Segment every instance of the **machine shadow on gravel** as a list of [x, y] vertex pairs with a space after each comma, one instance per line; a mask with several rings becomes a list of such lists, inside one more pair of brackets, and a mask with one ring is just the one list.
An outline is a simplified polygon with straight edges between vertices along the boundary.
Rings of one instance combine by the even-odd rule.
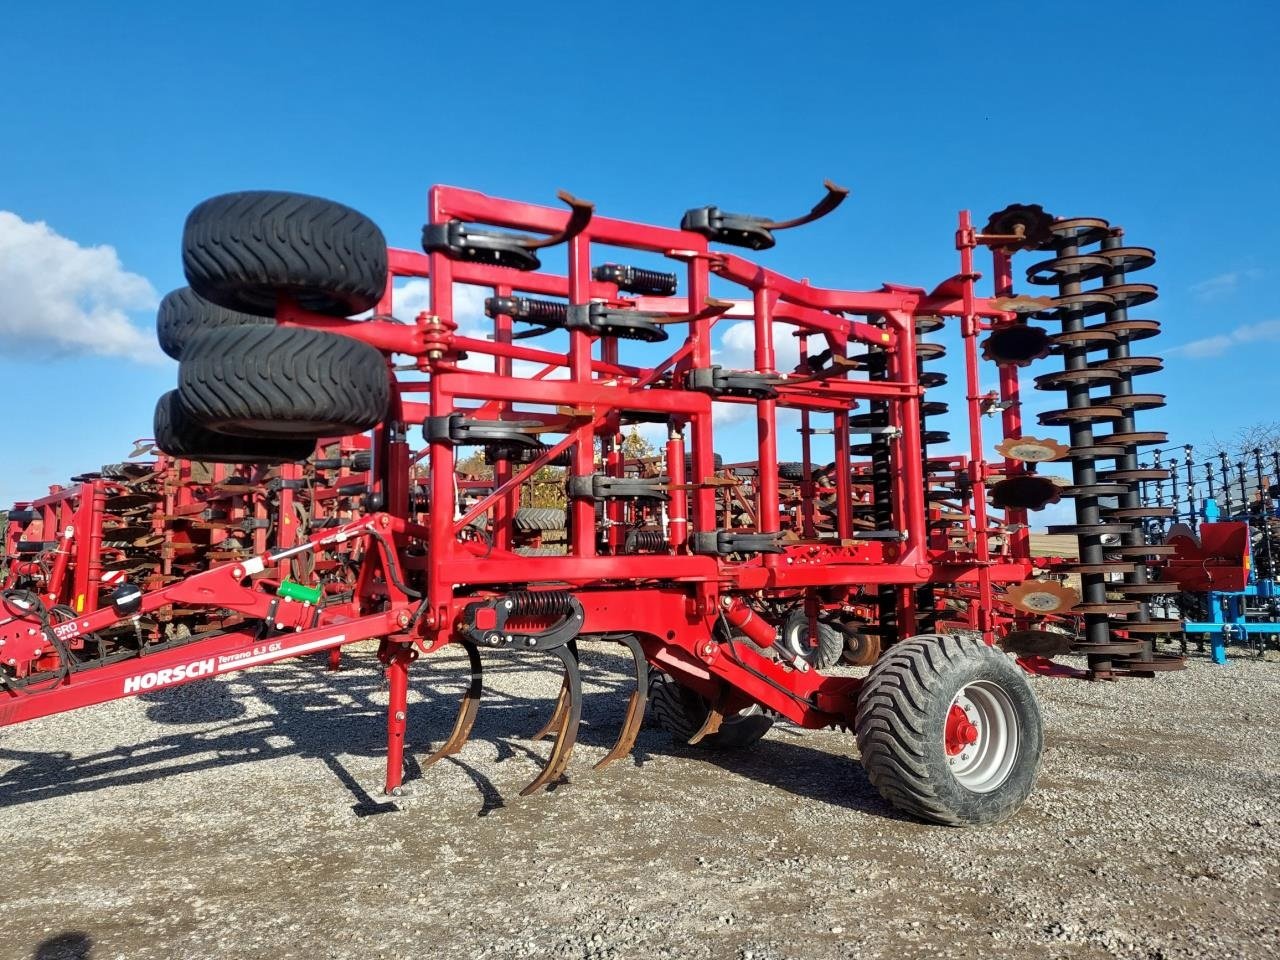
[[[0, 810], [68, 793], [83, 793], [238, 764], [301, 756], [318, 759], [351, 795], [356, 816], [393, 812], [401, 807], [366, 784], [347, 764], [348, 757], [378, 758], [385, 720], [385, 680], [372, 657], [356, 654], [337, 675], [324, 672], [321, 659], [293, 661], [262, 673], [240, 673], [226, 683], [201, 683], [145, 693], [147, 719], [158, 726], [190, 727], [140, 743], [79, 755], [18, 750], [0, 744], [0, 761], [10, 766], [0, 777]], [[639, 737], [630, 762], [641, 767], [655, 755], [677, 756], [708, 764], [798, 796], [889, 817], [896, 817], [851, 758], [796, 744], [791, 727], [779, 724], [775, 734], [746, 751], [716, 753], [675, 744], [665, 732], [648, 728]], [[547, 702], [542, 692], [524, 696], [506, 693], [504, 686], [552, 686], [558, 675], [553, 666], [497, 657], [486, 665], [486, 684], [475, 739], [497, 750], [497, 764], [521, 757], [537, 764], [546, 747], [528, 739], [545, 717]], [[443, 668], [415, 675], [412, 691], [415, 709], [405, 773], [409, 787], [425, 776], [416, 758], [447, 734], [463, 679], [464, 658], [443, 656], [433, 664]], [[594, 646], [584, 647], [583, 664], [588, 683], [579, 744], [607, 750], [617, 732], [619, 692], [633, 682], [628, 659]], [[479, 766], [455, 755], [447, 759], [472, 781], [482, 801], [476, 815], [484, 818], [509, 801]], [[515, 675], [546, 675], [525, 681]], [[245, 705], [257, 703], [266, 709], [258, 712]]]

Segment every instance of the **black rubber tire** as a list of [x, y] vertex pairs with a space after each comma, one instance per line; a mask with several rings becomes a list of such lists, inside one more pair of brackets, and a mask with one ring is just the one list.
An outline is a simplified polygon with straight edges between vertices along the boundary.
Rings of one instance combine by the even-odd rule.
[[[999, 822], [1013, 815], [1032, 792], [1043, 748], [1043, 725], [1039, 707], [1027, 679], [1010, 656], [973, 638], [927, 635], [907, 639], [894, 645], [870, 671], [859, 694], [855, 724], [856, 739], [869, 780], [892, 805], [922, 820], [949, 826], [983, 825]], [[963, 688], [978, 681], [995, 685], [1009, 700], [1018, 732], [1011, 767], [994, 788], [979, 793], [963, 785], [950, 770], [944, 738], [946, 720], [954, 699]]]
[[513, 519], [515, 529], [526, 532], [560, 531], [566, 529], [566, 513], [564, 509], [558, 508], [520, 508]]
[[804, 476], [804, 464], [799, 462], [783, 462], [778, 464], [778, 474], [780, 479], [792, 482], [799, 482], [803, 480]]
[[390, 394], [388, 369], [383, 355], [371, 346], [339, 334], [300, 328], [254, 326], [225, 328], [203, 334], [188, 344], [179, 368], [179, 395], [189, 415], [209, 429], [237, 436], [315, 438], [361, 433], [379, 424], [387, 414]]
[[371, 308], [382, 298], [387, 280], [388, 258], [385, 238], [375, 223], [355, 210], [335, 202], [301, 194], [271, 191], [247, 191], [214, 196], [195, 207], [187, 217], [182, 240], [183, 269], [191, 286], [200, 296], [220, 306], [262, 316], [274, 316], [279, 295], [286, 295], [304, 309], [332, 316], [349, 316]]
[[[685, 458], [685, 468], [686, 478], [691, 477], [694, 467], [693, 457], [691, 453], [686, 453]], [[724, 463], [722, 455], [718, 454], [713, 454], [713, 462], [715, 471], [719, 472], [723, 467]]]
[[163, 453], [184, 459], [210, 462], [275, 464], [305, 460], [314, 453], [314, 443], [286, 438], [264, 439], [234, 437], [209, 431], [190, 417], [181, 404], [177, 391], [169, 391], [159, 398], [154, 412], [153, 427], [155, 444]]
[[[702, 726], [710, 709], [708, 701], [696, 692], [679, 684], [667, 674], [655, 670], [650, 672], [649, 691], [649, 714], [654, 724], [668, 732], [677, 744], [686, 745]], [[718, 731], [703, 738], [695, 747], [715, 751], [743, 749], [758, 742], [772, 727], [774, 719], [757, 706], [753, 706], [726, 718]]]
[[188, 287], [183, 287], [166, 294], [157, 311], [157, 338], [163, 353], [176, 360], [182, 360], [183, 347], [195, 337], [210, 330], [231, 326], [268, 325], [274, 323], [272, 319], [225, 308], [205, 300]]
[[819, 637], [817, 646], [809, 646], [807, 640], [809, 632], [808, 619], [802, 607], [790, 613], [782, 625], [778, 642], [784, 644], [813, 667], [820, 670], [828, 669], [838, 663], [845, 650], [844, 636], [837, 626], [818, 618]]

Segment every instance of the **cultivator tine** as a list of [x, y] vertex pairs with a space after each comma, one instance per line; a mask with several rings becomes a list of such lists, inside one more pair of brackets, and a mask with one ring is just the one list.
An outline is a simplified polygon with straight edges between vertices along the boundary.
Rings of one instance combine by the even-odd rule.
[[[552, 714], [543, 727], [531, 738], [536, 741], [541, 740], [560, 729], [568, 710], [569, 692], [569, 683], [567, 675], [562, 683]], [[575, 639], [567, 644], [575, 661], [580, 660]]]
[[703, 723], [697, 731], [687, 742], [690, 746], [698, 744], [705, 738], [718, 732], [725, 719], [724, 715], [717, 704], [711, 706]]
[[475, 720], [483, 687], [482, 680], [482, 665], [477, 647], [469, 642], [461, 642], [468, 655], [471, 677], [470, 684], [465, 694], [451, 734], [443, 744], [421, 764], [425, 769], [439, 760], [457, 753], [469, 739]]
[[648, 689], [648, 663], [643, 649], [634, 636], [624, 635], [616, 638], [632, 654], [636, 687], [631, 696], [623, 724], [615, 743], [608, 753], [593, 767], [597, 770], [601, 770], [630, 752], [640, 731], [647, 703]]
[[542, 771], [533, 781], [520, 791], [520, 796], [528, 796], [559, 779], [567, 766], [575, 744], [581, 715], [582, 691], [576, 656], [566, 645], [548, 650], [560, 660], [564, 668], [564, 689], [567, 694], [567, 707], [563, 723], [559, 726], [557, 738], [552, 748], [551, 753]]

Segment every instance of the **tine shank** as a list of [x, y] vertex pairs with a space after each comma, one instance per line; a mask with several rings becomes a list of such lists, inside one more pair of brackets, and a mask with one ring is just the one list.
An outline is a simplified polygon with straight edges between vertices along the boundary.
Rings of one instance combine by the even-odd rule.
[[421, 764], [424, 768], [433, 764], [439, 760], [458, 752], [469, 738], [474, 724], [483, 688], [482, 675], [482, 665], [478, 650], [474, 644], [464, 641], [462, 645], [466, 651], [469, 659], [471, 675], [470, 685], [464, 696], [453, 730], [446, 741]]
[[710, 706], [706, 717], [703, 723], [696, 733], [688, 741], [688, 745], [696, 745], [706, 737], [718, 732], [725, 718], [720, 709], [720, 705], [717, 703]]
[[[568, 706], [568, 682], [566, 678], [562, 683], [553, 711], [546, 724], [531, 738], [536, 741], [543, 739], [556, 731], [562, 726]], [[576, 640], [570, 640], [568, 645], [575, 661], [579, 660]]]
[[626, 755], [630, 752], [640, 731], [647, 703], [648, 687], [648, 664], [643, 649], [635, 637], [630, 634], [617, 638], [629, 651], [633, 658], [636, 687], [631, 696], [623, 724], [615, 743], [605, 757], [595, 764], [594, 769], [600, 770]]
[[567, 710], [564, 722], [560, 728], [549, 757], [541, 773], [520, 792], [520, 796], [527, 796], [558, 780], [569, 762], [576, 740], [581, 717], [582, 697], [581, 683], [575, 655], [568, 647], [556, 647], [550, 650], [561, 662], [564, 668], [565, 681], [564, 686], [567, 691]]

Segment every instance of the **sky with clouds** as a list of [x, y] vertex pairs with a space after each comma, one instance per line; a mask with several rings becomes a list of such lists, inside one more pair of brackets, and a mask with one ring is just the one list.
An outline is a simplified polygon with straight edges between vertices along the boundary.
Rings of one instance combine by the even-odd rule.
[[[1167, 358], [1167, 370], [1142, 386], [1170, 394], [1170, 407], [1144, 417], [1143, 428], [1169, 430], [1174, 441], [1202, 444], [1273, 414], [1280, 313], [1265, 292], [1277, 279], [1280, 126], [1273, 122], [1280, 62], [1270, 49], [1280, 27], [1274, 4], [1168, 2], [1155, 18], [1139, 4], [1083, 2], [1042, 15], [1023, 3], [920, 3], [908, 23], [893, 5], [813, 4], [652, 4], [614, 9], [593, 3], [466, 5], [386, 4], [375, 18], [350, 3], [177, 5], [146, 1], [122, 7], [84, 2], [21, 5], [6, 12], [0, 47], [0, 389], [10, 429], [0, 476], [0, 502], [30, 496], [75, 472], [123, 457], [150, 428], [152, 406], [177, 373], [153, 344], [154, 308], [162, 294], [183, 284], [178, 245], [184, 215], [202, 198], [232, 189], [277, 188], [330, 196], [372, 215], [393, 245], [416, 248], [429, 184], [443, 182], [549, 203], [559, 187], [589, 198], [610, 215], [674, 224], [687, 207], [705, 204], [784, 217], [808, 207], [824, 177], [851, 187], [852, 197], [836, 215], [784, 237], [760, 259], [780, 270], [834, 286], [871, 287], [890, 281], [930, 287], [958, 270], [953, 242], [956, 211], [969, 207], [979, 219], [1011, 202], [1039, 203], [1060, 216], [1102, 216], [1124, 225], [1128, 242], [1156, 247], [1160, 263], [1141, 277], [1161, 285], [1162, 298], [1141, 313], [1164, 322], [1165, 335], [1146, 344]], [[750, 326], [725, 323], [716, 342], [716, 360], [731, 368], [751, 357]], [[718, 415], [726, 456], [746, 450], [753, 426], [738, 408]], [[427, 289], [406, 284], [396, 309], [411, 315]], [[1031, 394], [1029, 414], [1057, 405], [1060, 396]], [[479, 330], [479, 299], [471, 299], [467, 323]], [[795, 341], [783, 334], [776, 347], [793, 355]], [[42, 39], [58, 35], [54, 58]]]

